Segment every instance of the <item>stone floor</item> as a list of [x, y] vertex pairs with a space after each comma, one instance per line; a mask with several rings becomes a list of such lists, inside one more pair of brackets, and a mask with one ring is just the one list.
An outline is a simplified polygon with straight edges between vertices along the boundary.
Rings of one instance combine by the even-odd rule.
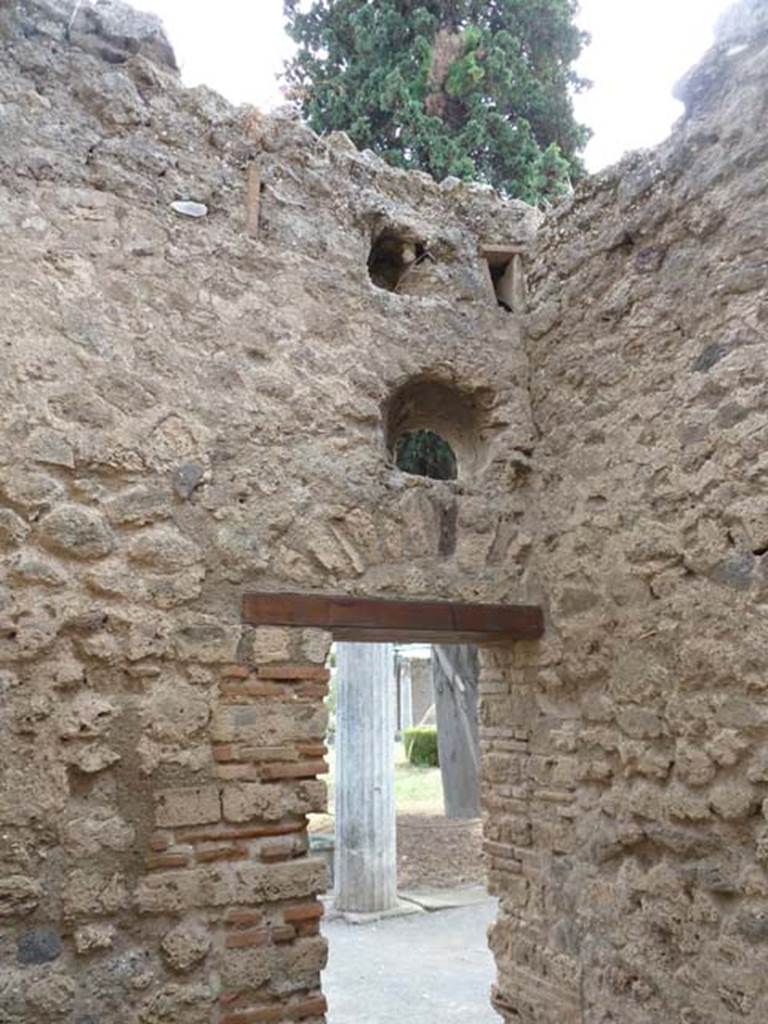
[[386, 919], [364, 925], [352, 925], [340, 919], [326, 921], [323, 930], [329, 941], [330, 953], [329, 965], [323, 975], [323, 987], [329, 1003], [328, 1024], [484, 1024], [499, 1024], [500, 1019], [490, 1007], [489, 992], [494, 976], [494, 965], [487, 946], [486, 929], [496, 916], [496, 902], [487, 898], [475, 905]]

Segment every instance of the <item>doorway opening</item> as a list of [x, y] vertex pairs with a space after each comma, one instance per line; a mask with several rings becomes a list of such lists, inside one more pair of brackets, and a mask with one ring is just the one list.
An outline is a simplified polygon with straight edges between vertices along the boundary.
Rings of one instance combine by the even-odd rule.
[[[286, 649], [301, 650], [313, 632], [334, 640], [329, 665], [333, 677], [328, 700], [335, 719], [329, 732], [334, 813], [327, 812], [326, 844], [332, 842], [334, 885], [319, 895], [325, 908], [322, 931], [330, 946], [330, 959], [322, 978], [328, 1002], [328, 1024], [351, 1024], [358, 1021], [364, 1004], [366, 1021], [383, 1024], [397, 1015], [419, 1024], [433, 1021], [490, 1023], [497, 1019], [488, 995], [495, 971], [485, 932], [497, 914], [477, 866], [478, 854], [460, 861], [460, 869], [471, 858], [474, 877], [450, 875], [455, 865], [448, 829], [480, 832], [477, 819], [444, 820], [444, 787], [440, 765], [417, 763], [412, 744], [404, 742], [415, 724], [426, 730], [440, 728], [435, 685], [431, 697], [435, 707], [414, 722], [414, 679], [417, 661], [430, 661], [429, 679], [435, 664], [455, 683], [451, 660], [435, 659], [431, 647], [499, 643], [540, 637], [544, 627], [539, 607], [364, 599], [346, 595], [248, 594], [244, 601], [244, 619], [247, 624], [299, 628]], [[322, 668], [301, 670], [293, 663], [285, 667], [286, 674], [326, 678]], [[402, 818], [416, 818], [411, 837], [406, 835]], [[311, 844], [317, 854], [317, 829], [312, 822]], [[408, 888], [398, 883], [412, 868], [418, 874], [407, 878]], [[290, 771], [292, 779], [305, 772], [300, 765]], [[460, 689], [469, 688], [461, 667]]]
[[[329, 657], [328, 814], [315, 816], [310, 824], [310, 848], [324, 856], [332, 872], [322, 929], [331, 951], [322, 984], [328, 1003], [328, 1024], [352, 1024], [360, 1019], [360, 1001], [365, 998], [367, 1022], [391, 1021], [394, 1012], [416, 1022], [465, 1020], [489, 1024], [497, 1019], [488, 997], [495, 971], [485, 932], [496, 916], [496, 901], [488, 895], [482, 855], [482, 829], [479, 806], [477, 703], [477, 648], [466, 645], [366, 645], [336, 643]], [[362, 674], [378, 665], [385, 671], [385, 686], [377, 690]], [[472, 717], [463, 720], [459, 711], [468, 706]]]

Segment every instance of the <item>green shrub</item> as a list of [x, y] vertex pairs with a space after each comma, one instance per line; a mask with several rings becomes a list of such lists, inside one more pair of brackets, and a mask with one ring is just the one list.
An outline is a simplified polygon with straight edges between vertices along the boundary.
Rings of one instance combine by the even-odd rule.
[[412, 765], [422, 767], [437, 767], [439, 763], [438, 752], [437, 731], [436, 727], [418, 727], [405, 730], [404, 735], [404, 746], [406, 757]]

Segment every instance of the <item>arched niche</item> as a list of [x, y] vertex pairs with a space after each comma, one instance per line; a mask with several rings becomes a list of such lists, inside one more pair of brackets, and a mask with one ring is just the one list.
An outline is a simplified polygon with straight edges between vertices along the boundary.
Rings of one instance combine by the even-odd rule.
[[386, 404], [384, 421], [387, 448], [393, 461], [397, 464], [398, 443], [405, 435], [423, 431], [431, 432], [447, 442], [455, 456], [456, 471], [453, 477], [460, 480], [469, 478], [475, 470], [480, 460], [483, 410], [487, 405], [488, 389], [463, 389], [456, 385], [420, 376], [407, 382], [395, 390]]

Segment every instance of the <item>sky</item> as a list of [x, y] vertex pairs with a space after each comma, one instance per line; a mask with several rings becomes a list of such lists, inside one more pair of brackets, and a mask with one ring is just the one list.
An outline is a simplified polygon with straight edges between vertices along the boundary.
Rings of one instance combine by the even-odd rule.
[[[711, 45], [716, 18], [731, 5], [731, 0], [581, 0], [580, 24], [591, 34], [593, 40], [582, 56], [578, 71], [595, 83], [592, 89], [576, 98], [577, 117], [595, 133], [584, 156], [589, 169], [595, 172], [619, 159], [628, 150], [652, 146], [662, 141], [682, 112], [682, 105], [671, 97], [674, 84]], [[132, 0], [135, 6], [158, 13], [164, 20], [187, 85], [208, 84], [232, 101], [252, 103], [266, 110], [282, 103], [277, 76], [293, 48], [283, 29], [282, 0]]]

